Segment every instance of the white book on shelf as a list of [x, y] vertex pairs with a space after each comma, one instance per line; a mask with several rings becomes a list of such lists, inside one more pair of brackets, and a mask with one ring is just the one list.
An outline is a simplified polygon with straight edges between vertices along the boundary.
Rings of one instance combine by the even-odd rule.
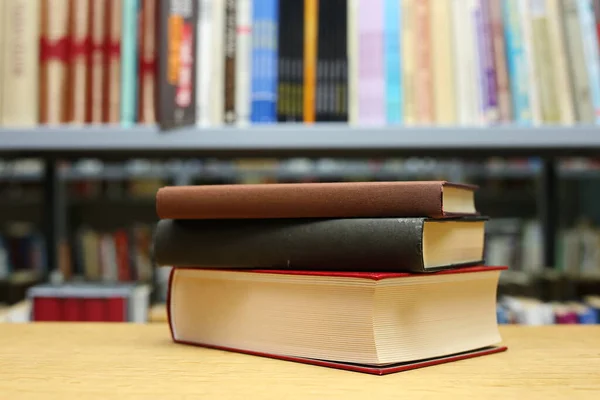
[[225, 25], [225, 15], [226, 1], [214, 1], [212, 4], [212, 50], [211, 48], [212, 56], [211, 60], [212, 66], [212, 73], [210, 77], [210, 122], [211, 126], [218, 126], [224, 124], [224, 103], [225, 81], [225, 75], [224, 71], [225, 65], [224, 51]]
[[452, 28], [454, 59], [454, 66], [455, 94], [454, 99], [457, 116], [457, 123], [460, 125], [470, 125], [472, 121], [471, 113], [473, 97], [470, 88], [470, 80], [473, 80], [473, 64], [469, 56], [466, 45], [468, 42], [467, 36], [468, 30], [464, 21], [467, 14], [468, 4], [463, 0], [452, 0]]
[[359, 0], [347, 0], [347, 50], [348, 72], [348, 121], [350, 125], [356, 125], [358, 121], [358, 78], [359, 80], [358, 61], [359, 44], [358, 35], [358, 10]]
[[212, 35], [213, 31], [212, 24], [212, 6], [213, 2], [210, 0], [198, 0], [198, 11], [199, 15], [197, 28], [198, 32], [197, 49], [197, 58], [198, 58], [196, 74], [197, 101], [196, 106], [196, 121], [198, 126], [207, 127], [211, 124], [210, 116], [211, 92], [212, 56], [213, 56], [212, 41]]
[[466, 0], [466, 8], [463, 20], [465, 25], [465, 40], [463, 44], [468, 62], [470, 73], [468, 80], [468, 84], [469, 98], [473, 99], [468, 103], [470, 120], [468, 125], [476, 126], [480, 126], [484, 124], [483, 101], [481, 90], [482, 81], [481, 70], [479, 66], [479, 52], [476, 14], [479, 7], [479, 0]]
[[39, 50], [39, 42], [40, 32], [39, 28], [40, 6], [39, 1], [23, 0], [2, 0], [4, 17], [0, 27], [2, 31], [3, 41], [2, 71], [3, 75], [0, 90], [5, 101], [2, 104], [2, 124], [10, 126], [35, 126], [38, 122]]
[[529, 80], [529, 98], [532, 115], [532, 121], [533, 125], [540, 125], [542, 120], [540, 100], [538, 90], [539, 81], [536, 73], [534, 52], [533, 45], [533, 35], [532, 24], [531, 5], [529, 1], [522, 0], [524, 1], [518, 1], [520, 21], [522, 32], [522, 38], [525, 57], [527, 64]]
[[236, 27], [237, 35], [236, 39], [235, 72], [235, 109], [237, 116], [237, 125], [242, 126], [246, 126], [250, 124], [251, 99], [251, 86], [252, 64], [251, 60], [252, 44], [252, 14], [253, 0], [238, 0], [237, 4], [236, 19]]
[[430, 23], [432, 51], [432, 57], [434, 104], [435, 120], [437, 124], [444, 125], [453, 125], [457, 122], [456, 103], [454, 99], [457, 90], [454, 75], [454, 60], [456, 52], [456, 47], [453, 38], [453, 26], [456, 25], [453, 16], [453, 4], [449, 1], [432, 1], [430, 4]]
[[566, 49], [564, 24], [563, 23], [562, 9], [559, 3], [562, 0], [546, 0], [546, 9], [548, 20], [548, 24], [550, 47], [551, 54], [554, 61], [552, 64], [554, 71], [556, 89], [557, 97], [560, 113], [561, 123], [568, 125], [575, 123], [575, 110], [573, 98], [573, 89], [569, 74], [568, 59]]
[[594, 112], [594, 122], [600, 125], [600, 62], [598, 44], [598, 38], [596, 28], [596, 24], [593, 7], [591, 0], [578, 0], [578, 13], [580, 22], [583, 45], [585, 63], [587, 71], [590, 95]]

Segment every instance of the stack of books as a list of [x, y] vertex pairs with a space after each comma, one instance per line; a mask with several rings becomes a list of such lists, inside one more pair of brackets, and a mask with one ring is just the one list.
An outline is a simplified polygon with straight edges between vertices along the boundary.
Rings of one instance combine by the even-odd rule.
[[176, 342], [376, 374], [384, 374], [503, 351], [496, 316], [496, 292], [500, 273], [505, 267], [484, 266], [485, 218], [477, 213], [474, 198], [475, 187], [440, 181], [408, 182], [356, 182], [225, 185], [164, 187], [157, 192], [156, 205], [159, 218], [154, 239], [154, 256], [158, 266], [173, 266], [170, 278], [167, 309], [172, 338]]

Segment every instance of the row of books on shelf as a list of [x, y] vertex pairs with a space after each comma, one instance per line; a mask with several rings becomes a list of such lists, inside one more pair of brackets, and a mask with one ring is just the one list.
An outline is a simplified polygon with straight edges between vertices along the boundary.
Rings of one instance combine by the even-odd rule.
[[500, 299], [497, 305], [497, 319], [499, 324], [541, 325], [562, 324], [600, 324], [600, 296], [587, 296], [580, 301], [564, 302], [544, 302], [536, 298], [526, 297], [505, 296]]
[[[152, 227], [145, 224], [138, 223], [129, 227], [110, 231], [93, 229], [86, 227], [78, 229], [72, 237], [67, 246], [69, 256], [62, 258], [60, 269], [60, 279], [68, 281], [110, 282], [151, 282], [153, 278], [153, 266], [150, 253], [151, 249]], [[44, 276], [47, 272], [45, 260], [47, 256], [43, 237], [31, 224], [21, 223], [11, 223], [0, 237], [0, 280], [9, 280], [11, 276], [26, 271], [38, 277]]]
[[147, 0], [8, 0], [2, 2], [1, 17], [6, 22], [0, 32], [1, 83], [0, 120], [6, 126], [76, 123], [149, 124], [215, 126], [226, 124], [345, 121], [353, 125], [405, 124], [480, 125], [515, 122], [523, 125], [600, 123], [600, 59], [599, 54], [600, 0], [333, 0], [329, 1], [233, 0], [187, 0], [176, 2]]
[[[515, 218], [497, 218], [489, 222], [486, 233], [488, 237], [486, 249], [486, 260], [493, 265], [511, 265], [511, 271], [519, 271], [531, 275], [541, 274], [545, 269], [543, 262], [543, 239], [541, 223], [537, 220], [526, 220]], [[559, 230], [556, 247], [556, 270], [574, 278], [579, 277], [600, 278], [600, 228], [587, 219], [583, 218], [573, 226]]]
[[0, 123], [8, 127], [48, 124], [52, 125], [68, 123], [79, 124], [153, 124], [155, 120], [155, 23], [158, 0], [3, 0], [0, 4], [0, 104]]

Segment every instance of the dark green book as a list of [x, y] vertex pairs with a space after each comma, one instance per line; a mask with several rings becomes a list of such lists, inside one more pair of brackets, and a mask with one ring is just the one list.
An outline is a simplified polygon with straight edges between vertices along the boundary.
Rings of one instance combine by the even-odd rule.
[[235, 268], [346, 271], [396, 271], [425, 272], [460, 266], [483, 264], [485, 217], [465, 217], [451, 219], [411, 218], [350, 218], [328, 219], [270, 219], [182, 220], [163, 219], [159, 221], [154, 239], [154, 258], [159, 265], [211, 268]]

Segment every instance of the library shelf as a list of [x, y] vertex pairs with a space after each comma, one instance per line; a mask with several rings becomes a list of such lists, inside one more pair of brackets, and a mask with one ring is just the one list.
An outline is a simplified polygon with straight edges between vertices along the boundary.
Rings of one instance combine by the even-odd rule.
[[242, 127], [185, 128], [164, 132], [153, 126], [122, 127], [118, 126], [67, 126], [23, 128], [0, 128], [0, 156], [9, 157], [33, 156], [59, 158], [99, 157], [104, 159], [140, 157], [253, 156], [393, 156], [407, 155], [418, 156], [479, 157], [520, 155], [548, 157], [596, 155], [600, 149], [600, 126], [550, 126], [528, 127], [508, 125], [477, 127], [445, 127], [365, 126], [357, 127], [336, 123], [319, 123], [312, 125], [283, 123]]

